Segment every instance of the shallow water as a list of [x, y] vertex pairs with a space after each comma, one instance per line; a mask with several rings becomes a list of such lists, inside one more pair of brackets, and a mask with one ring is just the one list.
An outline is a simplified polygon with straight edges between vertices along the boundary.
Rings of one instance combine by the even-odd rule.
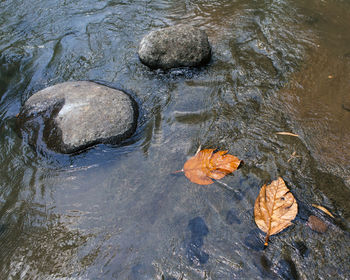
[[[160, 1], [35, 1], [0, 1], [0, 157], [0, 268], [3, 279], [291, 279], [346, 279], [350, 277], [349, 264], [350, 224], [349, 121], [350, 33], [350, 3], [346, 1]], [[19, 136], [16, 117], [24, 101], [37, 90], [66, 80], [97, 80], [131, 92], [141, 107], [138, 130], [132, 138], [118, 146], [99, 145], [77, 155], [67, 156], [32, 148]], [[208, 66], [197, 69], [178, 69], [170, 72], [152, 71], [138, 61], [137, 49], [140, 39], [151, 30], [176, 23], [188, 23], [206, 30], [213, 48], [213, 58]], [[299, 202], [299, 213], [293, 226], [272, 238], [267, 249], [262, 250], [263, 233], [258, 230], [253, 219], [253, 206], [261, 185], [281, 175]], [[200, 147], [226, 149], [246, 162], [242, 168], [215, 184], [205, 187], [192, 184], [181, 174], [173, 174]], [[325, 235], [314, 232], [305, 224], [310, 213], [323, 217], [330, 226]], [[325, 217], [311, 206], [312, 202], [325, 206], [336, 216], [335, 220]], [[301, 137], [275, 135], [278, 130], [297, 133]]]

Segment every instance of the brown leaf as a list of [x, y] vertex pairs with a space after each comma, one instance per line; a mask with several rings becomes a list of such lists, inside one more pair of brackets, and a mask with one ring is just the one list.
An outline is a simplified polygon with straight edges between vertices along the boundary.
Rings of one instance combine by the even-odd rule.
[[198, 152], [184, 164], [183, 170], [186, 176], [190, 181], [201, 185], [205, 185], [212, 184], [214, 179], [218, 180], [231, 173], [237, 169], [241, 161], [236, 157], [227, 153], [227, 151], [219, 151], [214, 153], [215, 149], [205, 149]]
[[282, 178], [280, 177], [276, 180], [271, 182], [269, 186], [263, 185], [255, 202], [254, 210], [255, 222], [259, 228], [261, 230], [266, 233], [265, 246], [269, 245], [268, 244], [269, 235], [273, 235], [278, 233], [292, 224], [291, 221], [296, 217], [298, 210], [298, 206], [296, 201], [293, 195], [286, 186]]
[[299, 137], [299, 135], [293, 133], [287, 132], [276, 132], [276, 134], [281, 135], [285, 135], [290, 136]]
[[314, 204], [311, 205], [316, 208], [317, 208], [333, 218], [335, 218], [334, 216], [329, 210], [322, 206]]
[[308, 226], [313, 230], [317, 232], [322, 233], [326, 232], [326, 231], [328, 227], [326, 223], [317, 217], [312, 215], [308, 217]]

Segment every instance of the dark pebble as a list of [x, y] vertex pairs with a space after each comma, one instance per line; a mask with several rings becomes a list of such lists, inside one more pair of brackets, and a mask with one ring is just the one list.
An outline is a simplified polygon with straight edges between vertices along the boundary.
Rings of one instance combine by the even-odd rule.
[[289, 259], [283, 259], [279, 261], [276, 269], [276, 273], [283, 279], [286, 279], [295, 280], [299, 279], [296, 267], [293, 261]]
[[190, 220], [187, 228], [191, 232], [191, 236], [190, 239], [187, 244], [186, 255], [188, 259], [190, 264], [204, 264], [208, 261], [209, 257], [209, 255], [203, 251], [201, 249], [204, 243], [203, 239], [209, 232], [209, 230], [205, 223], [205, 222], [201, 217], [197, 217], [191, 220]]
[[300, 241], [297, 241], [293, 242], [293, 245], [296, 250], [297, 250], [298, 254], [304, 258], [308, 256], [310, 251], [309, 250], [307, 246], [306, 246], [304, 242]]
[[209, 232], [209, 230], [205, 223], [205, 222], [201, 217], [197, 217], [195, 218], [190, 220], [188, 226], [188, 228], [191, 232], [191, 237], [194, 238], [202, 238], [208, 234]]

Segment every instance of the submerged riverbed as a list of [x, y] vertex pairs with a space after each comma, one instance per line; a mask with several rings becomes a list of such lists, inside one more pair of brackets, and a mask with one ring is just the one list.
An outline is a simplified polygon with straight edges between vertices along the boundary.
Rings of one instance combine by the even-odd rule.
[[[0, 2], [0, 245], [0, 273], [4, 279], [266, 279], [348, 279], [350, 275], [350, 207], [350, 125], [350, 2], [338, 0], [282, 1], [225, 0], [217, 1], [194, 0], [118, 1], [5, 1]], [[26, 99], [39, 89], [69, 80], [97, 80], [131, 93], [140, 105], [139, 125], [134, 136], [118, 146], [98, 145], [76, 155], [61, 155], [48, 151], [36, 150], [19, 136], [16, 117]], [[188, 23], [207, 31], [214, 55], [207, 66], [197, 69], [177, 69], [169, 72], [153, 71], [140, 63], [137, 54], [138, 43], [149, 31], [178, 23]], [[293, 226], [271, 238], [269, 246], [262, 251], [264, 234], [254, 224], [253, 207], [261, 186], [281, 175], [299, 203], [299, 212]], [[182, 174], [173, 174], [199, 147], [225, 149], [245, 162], [244, 166], [234, 173], [209, 186], [194, 185]], [[323, 235], [313, 231], [306, 225], [309, 214], [321, 216], [330, 226]], [[326, 207], [337, 217], [331, 220], [312, 207], [313, 203]], [[276, 135], [278, 131], [294, 132], [300, 137]]]

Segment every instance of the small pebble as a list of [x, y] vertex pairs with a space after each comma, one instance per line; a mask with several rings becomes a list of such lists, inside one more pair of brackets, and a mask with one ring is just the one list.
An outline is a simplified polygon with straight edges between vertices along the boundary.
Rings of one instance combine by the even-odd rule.
[[317, 217], [313, 215], [310, 215], [308, 219], [308, 226], [313, 230], [317, 232], [322, 233], [326, 232], [326, 231], [328, 227], [326, 223]]
[[303, 257], [303, 258], [308, 257], [310, 251], [304, 242], [300, 241], [294, 241], [293, 244], [294, 247], [297, 251], [299, 255]]
[[342, 108], [345, 110], [350, 111], [350, 101], [347, 101], [342, 104]]

